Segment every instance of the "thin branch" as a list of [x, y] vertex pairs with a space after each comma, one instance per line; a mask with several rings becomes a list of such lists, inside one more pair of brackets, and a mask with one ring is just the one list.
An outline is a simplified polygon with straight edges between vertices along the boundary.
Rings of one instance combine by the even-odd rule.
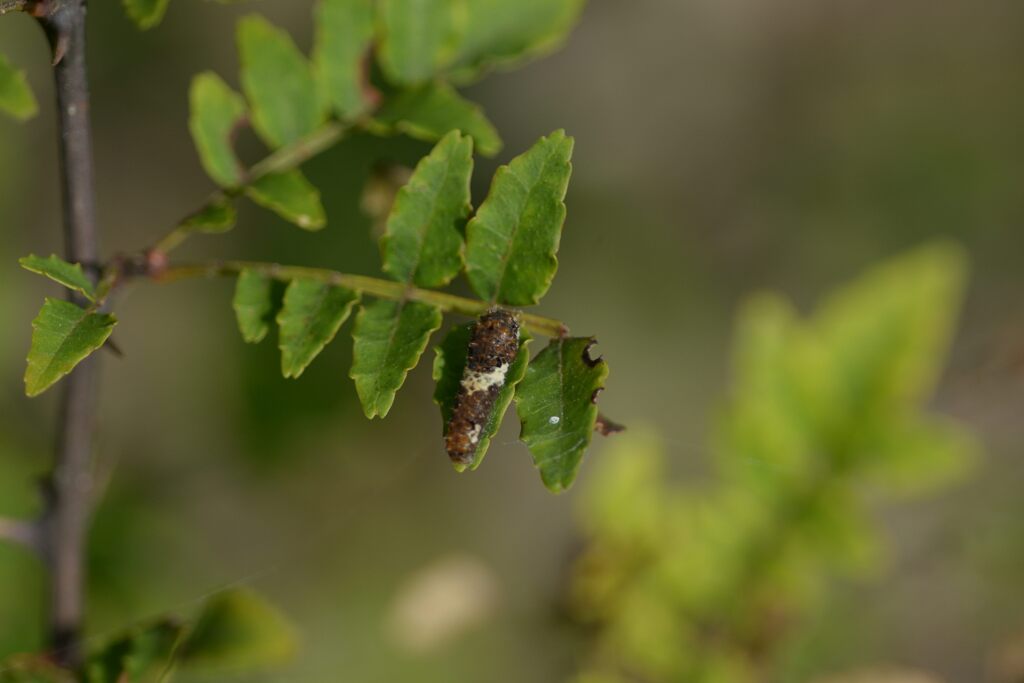
[[[347, 130], [343, 124], [336, 122], [329, 122], [307, 136], [277, 150], [252, 166], [246, 173], [242, 184], [237, 188], [224, 189], [213, 193], [199, 209], [190, 213], [190, 217], [202, 211], [208, 207], [222, 202], [226, 199], [240, 195], [244, 192], [245, 187], [270, 174], [293, 169], [337, 144], [344, 136]], [[184, 220], [155, 244], [151, 251], [166, 254], [181, 245], [194, 231], [183, 227]]]
[[[54, 470], [47, 489], [47, 505], [43, 520], [44, 543], [50, 572], [51, 645], [59, 664], [74, 667], [81, 662], [81, 632], [84, 612], [85, 556], [87, 531], [92, 503], [92, 461], [98, 398], [98, 356], [94, 355], [78, 365], [65, 382], [59, 412]], [[50, 0], [46, 15], [40, 18], [54, 48], [62, 181], [64, 200], [64, 234], [66, 259], [71, 262], [99, 263], [98, 232], [95, 217], [95, 199], [86, 61], [86, 12], [84, 0]]]
[[[154, 279], [159, 282], [168, 282], [199, 277], [236, 276], [244, 270], [255, 272], [275, 280], [288, 281], [295, 279], [309, 279], [342, 286], [374, 297], [392, 300], [412, 300], [436, 306], [443, 311], [477, 317], [493, 306], [489, 303], [441, 292], [413, 287], [397, 282], [325, 269], [282, 265], [273, 263], [231, 260], [196, 265], [170, 266]], [[522, 312], [521, 319], [524, 325], [533, 332], [551, 337], [568, 335], [568, 328], [560, 321]]]
[[0, 517], [0, 540], [4, 540], [24, 546], [42, 555], [43, 549], [43, 540], [40, 526], [37, 522]]

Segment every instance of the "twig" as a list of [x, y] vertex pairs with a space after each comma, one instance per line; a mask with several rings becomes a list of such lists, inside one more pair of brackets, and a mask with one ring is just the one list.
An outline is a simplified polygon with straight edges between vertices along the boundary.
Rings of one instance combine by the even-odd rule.
[[[66, 666], [77, 666], [81, 661], [81, 636], [85, 574], [84, 561], [88, 524], [92, 502], [92, 456], [98, 398], [98, 357], [94, 356], [80, 364], [65, 382], [59, 411], [54, 471], [49, 483], [43, 527], [47, 563], [50, 569], [51, 643], [57, 661]], [[71, 262], [90, 263], [99, 262], [98, 236], [94, 207], [94, 182], [85, 45], [86, 8], [83, 0], [49, 0], [46, 15], [40, 18], [54, 48], [64, 210], [64, 234], [66, 259]]]
[[[412, 300], [436, 306], [443, 311], [477, 317], [493, 306], [489, 303], [441, 292], [411, 287], [399, 282], [352, 274], [343, 273], [327, 269], [282, 265], [274, 263], [232, 260], [196, 265], [172, 266], [163, 270], [159, 276], [154, 278], [156, 282], [168, 282], [199, 277], [235, 276], [246, 270], [261, 274], [268, 278], [283, 281], [298, 279], [308, 279], [345, 287], [374, 297], [392, 300]], [[551, 337], [559, 337], [568, 334], [568, 328], [560, 321], [522, 312], [519, 319], [531, 331]]]

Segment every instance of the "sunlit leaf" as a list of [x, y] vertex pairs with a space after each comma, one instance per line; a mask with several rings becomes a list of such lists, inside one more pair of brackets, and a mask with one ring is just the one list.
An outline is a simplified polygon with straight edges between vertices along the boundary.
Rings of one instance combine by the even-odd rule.
[[239, 329], [244, 340], [249, 343], [258, 343], [264, 339], [269, 330], [273, 312], [272, 291], [272, 280], [259, 273], [249, 270], [243, 270], [237, 280], [233, 304]]
[[571, 172], [572, 137], [566, 137], [563, 131], [557, 131], [541, 139], [530, 150], [498, 169], [487, 198], [467, 227], [466, 271], [476, 293], [488, 301], [517, 306], [534, 305], [547, 292], [558, 265], [556, 255], [566, 214], [564, 200]]
[[420, 302], [379, 300], [362, 308], [356, 318], [354, 330], [354, 359], [350, 374], [355, 383], [365, 414], [369, 418], [386, 416], [392, 406], [396, 393], [404, 383], [408, 372], [416, 366], [426, 347], [430, 337], [442, 324], [442, 315], [440, 309]]
[[182, 664], [188, 667], [219, 671], [252, 670], [286, 662], [293, 657], [297, 649], [296, 635], [293, 627], [282, 614], [263, 599], [251, 592], [243, 590], [228, 590], [208, 600], [180, 651]]
[[373, 6], [371, 0], [320, 0], [316, 10], [316, 38], [313, 58], [316, 70], [328, 100], [338, 116], [344, 119], [351, 119], [363, 114], [371, 103], [368, 99], [366, 78], [364, 74], [367, 56], [373, 37]]
[[110, 335], [117, 320], [112, 315], [97, 313], [91, 313], [69, 302], [48, 298], [32, 324], [34, 328], [25, 377], [26, 395], [35, 396], [43, 392], [71, 371], [74, 367], [102, 345]]
[[574, 480], [585, 449], [590, 443], [598, 413], [596, 399], [608, 374], [607, 364], [602, 359], [590, 359], [589, 349], [596, 341], [588, 338], [553, 339], [530, 363], [525, 376], [516, 393], [517, 410], [522, 426], [520, 438], [527, 446], [546, 486], [555, 493], [567, 489]]
[[298, 378], [311, 362], [335, 336], [340, 327], [349, 316], [353, 307], [359, 298], [358, 294], [345, 288], [312, 280], [300, 279], [291, 282], [285, 292], [283, 306], [276, 319], [280, 329], [279, 344], [282, 354], [282, 372], [285, 377]]
[[314, 231], [323, 228], [326, 224], [326, 216], [321, 202], [319, 190], [307, 180], [299, 170], [295, 169], [289, 171], [264, 175], [245, 188], [246, 195], [255, 202], [273, 211], [283, 218], [306, 230]]
[[257, 133], [270, 147], [279, 147], [295, 141], [315, 131], [325, 119], [325, 112], [310, 63], [297, 48], [289, 35], [258, 15], [250, 15], [239, 21], [237, 39], [242, 66], [241, 81], [252, 111], [252, 123]]
[[[433, 378], [436, 383], [434, 401], [440, 408], [444, 434], [451, 419], [454, 406], [467, 361], [468, 349], [473, 327], [471, 323], [452, 328], [439, 346], [435, 347], [435, 358], [433, 368]], [[529, 360], [529, 346], [531, 338], [525, 328], [521, 328], [519, 353], [505, 375], [505, 381], [495, 401], [488, 421], [481, 429], [473, 464], [468, 468], [474, 470], [480, 465], [494, 436], [500, 427], [519, 384], [526, 373]], [[466, 467], [455, 464], [456, 470], [461, 471]]]
[[430, 154], [421, 160], [409, 182], [399, 190], [388, 220], [382, 243], [384, 270], [396, 280], [413, 283], [419, 287], [434, 288], [446, 285], [461, 271], [463, 263], [463, 229], [470, 212], [470, 181], [473, 168], [472, 141], [455, 131], [445, 137]]
[[95, 287], [91, 280], [85, 274], [79, 264], [71, 264], [54, 255], [44, 258], [32, 254], [19, 260], [19, 264], [25, 269], [35, 273], [43, 275], [68, 288], [82, 294], [90, 300], [95, 299]]
[[198, 75], [193, 79], [190, 91], [190, 112], [189, 127], [203, 167], [212, 179], [223, 187], [234, 187], [242, 184], [245, 172], [234, 151], [233, 140], [235, 130], [247, 111], [244, 99], [227, 85], [217, 74], [208, 71]]
[[0, 110], [19, 120], [27, 120], [36, 114], [38, 110], [38, 105], [33, 93], [29, 86], [24, 72], [15, 68], [4, 55], [0, 54]]
[[84, 667], [86, 683], [160, 683], [164, 681], [172, 668], [175, 651], [182, 638], [184, 631], [182, 625], [170, 620], [164, 620], [137, 628], [106, 646], [89, 658]]
[[452, 130], [460, 130], [474, 139], [478, 153], [491, 157], [501, 150], [502, 142], [498, 132], [487, 118], [480, 106], [465, 99], [450, 85], [438, 82], [398, 92], [387, 99], [376, 114], [374, 120], [375, 126], [384, 131], [392, 130], [429, 142], [436, 141]]
[[229, 231], [235, 226], [237, 219], [237, 212], [232, 201], [226, 197], [222, 197], [207, 204], [182, 222], [181, 227], [191, 231], [209, 234], [217, 234]]

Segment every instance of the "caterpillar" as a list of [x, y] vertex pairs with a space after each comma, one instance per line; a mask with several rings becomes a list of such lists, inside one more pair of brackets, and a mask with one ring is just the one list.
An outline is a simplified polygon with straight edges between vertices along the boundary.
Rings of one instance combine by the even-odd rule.
[[485, 427], [501, 390], [505, 383], [506, 376], [519, 351], [519, 322], [512, 312], [497, 308], [489, 311], [479, 318], [471, 332], [465, 368], [454, 403], [452, 413], [445, 432], [445, 445], [449, 456], [454, 463], [466, 466], [473, 464], [482, 431]]

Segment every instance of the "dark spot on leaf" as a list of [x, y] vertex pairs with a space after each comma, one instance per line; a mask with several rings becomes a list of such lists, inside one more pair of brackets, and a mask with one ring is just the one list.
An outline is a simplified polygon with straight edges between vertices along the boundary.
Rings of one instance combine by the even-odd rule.
[[604, 389], [604, 387], [597, 387], [593, 392], [591, 398], [591, 403], [596, 404], [600, 394]]

